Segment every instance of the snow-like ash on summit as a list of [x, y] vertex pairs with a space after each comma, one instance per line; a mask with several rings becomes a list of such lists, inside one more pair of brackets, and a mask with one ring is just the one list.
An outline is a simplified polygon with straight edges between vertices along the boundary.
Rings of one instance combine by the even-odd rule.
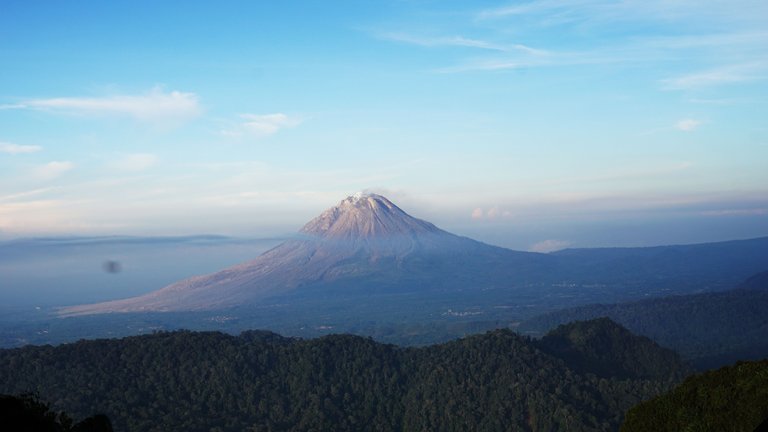
[[302, 233], [326, 238], [358, 240], [402, 236], [413, 236], [421, 234], [442, 232], [431, 223], [410, 216], [386, 198], [380, 195], [369, 193], [358, 193], [344, 199], [337, 205], [325, 211], [319, 216], [309, 222], [301, 229]]

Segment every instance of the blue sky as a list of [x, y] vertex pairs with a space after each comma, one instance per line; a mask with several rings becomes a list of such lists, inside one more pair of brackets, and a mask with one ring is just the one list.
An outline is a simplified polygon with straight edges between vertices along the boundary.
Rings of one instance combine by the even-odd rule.
[[458, 233], [516, 249], [549, 250], [567, 246], [636, 245], [707, 241], [768, 235], [768, 5], [762, 0], [650, 0], [644, 1], [542, 0], [526, 2], [381, 1], [349, 2], [52, 2], [4, 1], [0, 11], [0, 238], [90, 234], [172, 235], [210, 233], [260, 237], [293, 232], [317, 213], [360, 189], [382, 192], [409, 212]]

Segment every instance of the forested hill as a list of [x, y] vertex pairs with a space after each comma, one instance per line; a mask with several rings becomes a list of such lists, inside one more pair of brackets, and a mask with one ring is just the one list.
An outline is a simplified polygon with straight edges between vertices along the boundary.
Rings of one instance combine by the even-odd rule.
[[560, 326], [549, 333], [537, 343], [540, 348], [549, 353], [565, 360], [572, 368], [606, 377], [627, 378], [676, 378], [687, 374], [691, 371], [680, 362], [678, 354], [672, 351], [658, 348], [656, 344], [648, 338], [635, 336], [626, 329], [607, 318], [599, 318], [591, 321], [578, 321]]
[[684, 383], [667, 394], [632, 408], [628, 413], [625, 424], [621, 428], [621, 432], [638, 432], [655, 431], [660, 432], [703, 431], [762, 432], [768, 431], [768, 359], [758, 362], [740, 362], [735, 365], [688, 378]]
[[647, 336], [661, 345], [673, 349], [702, 369], [709, 369], [733, 363], [738, 360], [758, 360], [768, 355], [768, 272], [762, 272], [751, 277], [729, 291], [651, 299], [635, 302], [612, 304], [600, 304], [577, 307], [545, 314], [522, 323], [518, 330], [524, 333], [536, 335], [541, 334], [561, 324], [577, 320], [588, 320], [606, 316], [637, 334]]
[[[78, 417], [100, 412], [110, 417], [116, 430], [131, 431], [364, 430], [518, 430], [541, 431], [566, 430], [609, 431], [618, 429], [627, 408], [669, 389], [679, 381], [683, 367], [673, 354], [619, 329], [607, 319], [578, 324], [576, 329], [561, 329], [556, 349], [504, 329], [426, 348], [402, 348], [355, 336], [337, 335], [310, 340], [287, 339], [268, 332], [246, 332], [237, 337], [220, 333], [179, 331], [111, 340], [92, 340], [57, 346], [33, 346], [0, 351], [0, 393], [17, 394], [34, 391], [58, 408]], [[622, 359], [645, 352], [642, 368], [615, 367], [630, 374], [596, 374], [574, 363], [573, 352], [606, 359]], [[622, 341], [598, 346], [605, 333]]]

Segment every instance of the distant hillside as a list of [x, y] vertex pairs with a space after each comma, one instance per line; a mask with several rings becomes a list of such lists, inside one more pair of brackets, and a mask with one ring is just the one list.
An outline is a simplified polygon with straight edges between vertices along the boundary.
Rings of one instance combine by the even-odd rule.
[[762, 432], [768, 430], [768, 359], [758, 362], [740, 362], [735, 365], [688, 378], [685, 382], [667, 394], [636, 406], [628, 412], [625, 422], [621, 428], [621, 432], [641, 432], [654, 431], [658, 432], [701, 431]]
[[735, 289], [722, 292], [661, 298], [629, 303], [591, 305], [567, 309], [543, 315], [522, 323], [518, 331], [529, 334], [542, 333], [565, 322], [607, 317], [621, 324], [633, 332], [650, 338], [662, 345], [673, 349], [702, 368], [718, 367], [739, 360], [764, 358], [768, 356], [768, 279], [768, 273], [764, 272], [750, 278]]
[[768, 290], [768, 270], [757, 274], [749, 278], [741, 284], [736, 287], [738, 289], [747, 289]]
[[[266, 332], [247, 332], [237, 337], [217, 333], [173, 332], [111, 340], [82, 341], [57, 347], [35, 346], [0, 351], [0, 392], [17, 394], [34, 389], [55, 407], [79, 415], [96, 411], [109, 415], [117, 431], [154, 431], [333, 430], [338, 431], [441, 430], [616, 431], [627, 408], [673, 387], [685, 367], [665, 350], [631, 334], [604, 319], [575, 326], [586, 338], [561, 339], [563, 331], [552, 335], [565, 355], [505, 329], [425, 348], [400, 348], [355, 336], [335, 335], [312, 340], [288, 339]], [[572, 352], [579, 352], [611, 366], [611, 359], [623, 359], [612, 370], [629, 372], [626, 378], [609, 377], [598, 370], [599, 376], [573, 363]], [[642, 367], [628, 367], [624, 359], [644, 351], [648, 358], [665, 361], [641, 362]], [[605, 345], [603, 339], [591, 335], [612, 335]]]
[[681, 377], [690, 371], [686, 368], [680, 367], [682, 364], [678, 354], [670, 350], [662, 349], [648, 338], [634, 336], [626, 329], [607, 318], [601, 318], [591, 321], [579, 321], [559, 326], [541, 339], [537, 344], [542, 350], [565, 360], [572, 367], [583, 372], [587, 372], [606, 377], [625, 378], [648, 378], [659, 379]]
[[646, 291], [654, 286], [667, 288], [670, 292], [680, 294], [727, 289], [756, 273], [768, 269], [768, 237], [751, 239], [697, 244], [625, 248], [610, 248], [566, 249], [549, 255], [563, 259], [573, 259], [568, 262], [576, 265], [569, 270], [574, 278], [588, 278], [591, 273], [595, 279], [601, 279], [607, 282], [613, 280], [629, 283], [636, 281], [646, 285]]

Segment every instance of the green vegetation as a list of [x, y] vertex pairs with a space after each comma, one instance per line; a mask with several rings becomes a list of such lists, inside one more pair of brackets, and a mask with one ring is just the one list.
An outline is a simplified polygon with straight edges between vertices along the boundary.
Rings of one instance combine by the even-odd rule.
[[639, 432], [654, 431], [658, 432], [697, 431], [747, 432], [768, 430], [768, 359], [758, 362], [740, 362], [735, 365], [688, 378], [685, 382], [669, 393], [634, 407], [628, 412], [625, 423], [621, 428], [622, 432]]
[[[108, 340], [83, 341], [59, 346], [34, 346], [0, 351], [0, 391], [13, 394], [35, 391], [58, 408], [80, 416], [99, 411], [111, 418], [116, 430], [139, 431], [347, 430], [352, 431], [381, 430], [508, 430], [551, 431], [561, 430], [616, 431], [627, 408], [670, 389], [678, 380], [683, 366], [661, 348], [614, 328], [616, 324], [602, 320], [579, 325], [585, 336], [576, 338], [595, 349], [589, 353], [602, 359], [627, 358], [617, 348], [632, 353], [649, 350], [648, 358], [663, 359], [654, 370], [623, 378], [592, 373], [570, 363], [570, 358], [506, 329], [425, 348], [402, 348], [355, 336], [333, 335], [311, 340], [288, 339], [268, 332], [246, 332], [237, 337], [219, 333], [182, 331]], [[599, 340], [590, 336], [607, 333], [627, 340], [599, 348]], [[568, 349], [568, 343], [561, 344], [569, 353], [582, 348]]]

